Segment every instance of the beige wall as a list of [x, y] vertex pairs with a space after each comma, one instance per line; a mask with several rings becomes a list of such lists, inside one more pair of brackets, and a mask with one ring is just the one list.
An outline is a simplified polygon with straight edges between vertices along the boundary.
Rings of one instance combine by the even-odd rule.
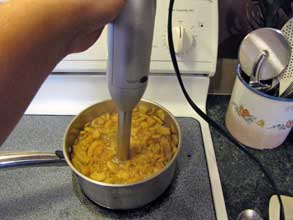
[[238, 63], [236, 59], [219, 59], [217, 65], [217, 70], [215, 76], [211, 78], [211, 81], [209, 93], [212, 94], [219, 94], [224, 95], [231, 94], [232, 89], [234, 84], [235, 76], [235, 70], [237, 63]]

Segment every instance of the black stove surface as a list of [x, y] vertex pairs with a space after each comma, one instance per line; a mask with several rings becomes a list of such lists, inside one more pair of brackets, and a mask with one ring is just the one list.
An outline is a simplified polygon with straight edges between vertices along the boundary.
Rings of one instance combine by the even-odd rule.
[[[177, 118], [182, 131], [182, 150], [180, 156], [179, 154], [175, 177], [171, 185], [164, 194], [155, 201], [148, 205], [142, 208], [128, 211], [113, 211], [102, 208], [94, 204], [83, 195], [80, 190], [73, 175], [68, 167], [58, 167], [24, 168], [0, 170], [0, 219], [4, 220], [21, 219], [38, 219], [47, 220], [58, 219], [62, 220], [83, 219], [92, 220], [107, 219], [162, 219], [171, 220], [188, 219], [209, 220], [216, 219], [207, 165], [200, 127], [199, 123], [195, 120], [190, 118]], [[71, 116], [24, 116], [18, 125], [5, 143], [0, 147], [0, 151], [53, 151], [62, 149], [62, 138], [66, 127], [72, 118]]]

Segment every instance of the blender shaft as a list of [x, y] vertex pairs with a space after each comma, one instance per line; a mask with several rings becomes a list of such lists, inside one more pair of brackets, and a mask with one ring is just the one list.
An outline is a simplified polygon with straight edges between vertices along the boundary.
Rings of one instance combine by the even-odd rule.
[[117, 140], [118, 138], [117, 147], [117, 158], [119, 162], [128, 160], [129, 158], [130, 136], [131, 138], [131, 126], [132, 112], [130, 111], [119, 111], [118, 114], [118, 127]]

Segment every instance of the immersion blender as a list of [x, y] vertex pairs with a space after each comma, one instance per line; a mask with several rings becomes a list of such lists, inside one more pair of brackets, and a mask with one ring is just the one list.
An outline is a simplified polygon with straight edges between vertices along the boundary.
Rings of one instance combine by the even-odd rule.
[[107, 69], [109, 91], [118, 111], [117, 155], [118, 162], [128, 160], [129, 156], [129, 149], [131, 133], [131, 125], [132, 111], [143, 95], [147, 85], [150, 64], [153, 36], [156, 8], [156, 0], [127, 0], [124, 8], [118, 17], [113, 22], [109, 24], [108, 31], [108, 71]]

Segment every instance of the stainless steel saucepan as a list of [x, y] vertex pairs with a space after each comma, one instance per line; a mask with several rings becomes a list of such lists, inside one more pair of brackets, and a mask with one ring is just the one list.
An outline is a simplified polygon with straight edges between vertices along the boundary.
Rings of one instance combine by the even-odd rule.
[[115, 107], [112, 101], [108, 100], [103, 102], [95, 104], [87, 108], [74, 118], [69, 125], [64, 136], [63, 147], [63, 151], [57, 151], [53, 153], [31, 153], [27, 152], [21, 153], [0, 153], [0, 169], [10, 167], [32, 165], [58, 165], [67, 164], [76, 176], [80, 187], [85, 195], [93, 201], [101, 206], [111, 209], [116, 209], [123, 210], [132, 209], [144, 206], [159, 197], [167, 188], [170, 184], [174, 176], [176, 161], [181, 149], [181, 135], [180, 128], [174, 116], [166, 109], [159, 105], [149, 101], [140, 101], [140, 103], [154, 108], [163, 110], [166, 115], [165, 123], [169, 125], [173, 125], [176, 129], [179, 138], [178, 149], [176, 153], [172, 159], [162, 171], [149, 178], [139, 182], [131, 184], [109, 184], [93, 180], [87, 177], [74, 168], [71, 162], [71, 157], [72, 147], [76, 139], [86, 123], [92, 120], [102, 114], [108, 112], [110, 113], [115, 112]]

